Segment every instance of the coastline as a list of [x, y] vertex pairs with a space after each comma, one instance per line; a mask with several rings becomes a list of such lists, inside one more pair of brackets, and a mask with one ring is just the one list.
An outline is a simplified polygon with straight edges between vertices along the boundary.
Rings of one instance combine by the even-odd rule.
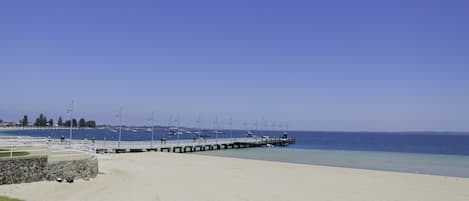
[[95, 179], [88, 181], [78, 181], [73, 184], [66, 184], [54, 182], [43, 182], [0, 186], [0, 195], [8, 196], [32, 201], [37, 200], [72, 200], [163, 200], [168, 201], [201, 200], [217, 200], [222, 201], [245, 200], [257, 201], [266, 200], [272, 201], [297, 200], [349, 200], [353, 201], [396, 200], [424, 200], [428, 201], [439, 200], [466, 200], [469, 195], [469, 179], [461, 178], [368, 170], [297, 164], [289, 163], [206, 156], [191, 154], [182, 154], [146, 152], [142, 153], [100, 156], [100, 175]]

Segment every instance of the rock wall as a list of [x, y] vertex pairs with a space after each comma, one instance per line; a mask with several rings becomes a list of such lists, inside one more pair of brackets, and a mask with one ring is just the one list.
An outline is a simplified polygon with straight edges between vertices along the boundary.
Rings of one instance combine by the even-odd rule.
[[46, 174], [45, 170], [47, 166], [47, 156], [39, 156], [35, 157], [7, 158], [0, 159], [0, 185], [5, 184], [10, 184], [23, 183], [34, 182], [44, 180]]
[[5, 184], [10, 184], [34, 182], [46, 180], [54, 180], [59, 177], [61, 178], [70, 177], [77, 179], [87, 179], [96, 177], [98, 173], [98, 160], [95, 158], [77, 160], [61, 161], [48, 163], [47, 156], [38, 156], [32, 157], [21, 157], [4, 159], [0, 159], [0, 185]]
[[47, 166], [47, 171], [46, 180], [54, 180], [57, 178], [62, 178], [71, 177], [75, 179], [83, 179], [88, 180], [89, 178], [93, 178], [97, 176], [98, 172], [98, 160], [95, 158], [88, 159], [78, 160], [66, 161], [62, 161], [50, 163]]

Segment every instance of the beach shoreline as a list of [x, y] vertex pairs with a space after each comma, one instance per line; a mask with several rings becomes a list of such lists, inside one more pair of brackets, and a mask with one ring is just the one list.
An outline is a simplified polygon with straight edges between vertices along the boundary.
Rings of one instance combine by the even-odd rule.
[[203, 200], [231, 201], [236, 200], [268, 201], [303, 200], [354, 200], [358, 201], [375, 200], [445, 200], [464, 201], [469, 197], [469, 179], [462, 178], [356, 169], [298, 164], [278, 162], [184, 154], [148, 152], [144, 153], [109, 155], [100, 156], [100, 175], [95, 179], [88, 181], [78, 181], [73, 184], [66, 184], [54, 182], [41, 182], [0, 186], [0, 195], [18, 198], [32, 201], [39, 200], [43, 201], [66, 200], [72, 201], [93, 200], [162, 200], [166, 201]]

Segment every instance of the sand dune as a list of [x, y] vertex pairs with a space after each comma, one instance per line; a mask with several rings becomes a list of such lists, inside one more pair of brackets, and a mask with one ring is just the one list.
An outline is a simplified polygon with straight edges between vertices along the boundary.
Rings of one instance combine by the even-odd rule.
[[0, 186], [0, 194], [32, 201], [128, 201], [132, 200], [147, 201], [256, 201], [310, 201], [314, 200], [373, 201], [399, 201], [403, 200], [416, 201], [465, 201], [469, 200], [469, 179], [388, 172], [317, 166], [217, 157], [184, 154], [162, 153], [139, 153], [135, 154], [108, 155], [100, 159], [100, 169], [102, 173], [95, 179], [88, 181], [79, 181], [73, 184], [65, 184], [54, 182], [44, 182], [25, 184]]

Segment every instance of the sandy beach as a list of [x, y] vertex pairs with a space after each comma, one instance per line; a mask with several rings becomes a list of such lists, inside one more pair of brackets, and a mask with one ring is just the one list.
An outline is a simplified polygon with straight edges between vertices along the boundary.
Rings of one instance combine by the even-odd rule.
[[0, 194], [30, 201], [112, 201], [144, 200], [159, 201], [233, 201], [237, 200], [262, 201], [317, 200], [372, 201], [383, 200], [402, 201], [406, 200], [417, 201], [467, 201], [469, 197], [469, 178], [460, 178], [376, 171], [283, 163], [275, 162], [205, 156], [189, 154], [157, 153], [143, 153], [100, 156], [100, 175], [95, 179], [88, 181], [78, 181], [72, 184], [52, 182], [43, 182], [0, 186]]

